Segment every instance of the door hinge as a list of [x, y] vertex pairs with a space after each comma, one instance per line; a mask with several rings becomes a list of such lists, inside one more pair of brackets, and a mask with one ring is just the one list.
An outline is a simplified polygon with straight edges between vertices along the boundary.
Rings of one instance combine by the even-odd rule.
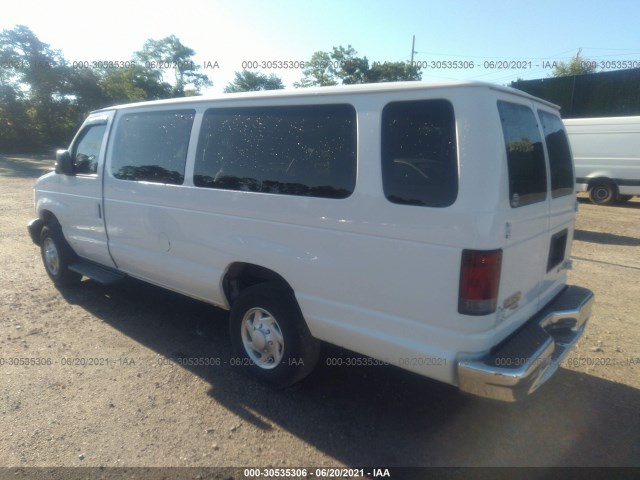
[[505, 225], [505, 238], [508, 239], [511, 237], [512, 231], [512, 226], [510, 222], [506, 222]]

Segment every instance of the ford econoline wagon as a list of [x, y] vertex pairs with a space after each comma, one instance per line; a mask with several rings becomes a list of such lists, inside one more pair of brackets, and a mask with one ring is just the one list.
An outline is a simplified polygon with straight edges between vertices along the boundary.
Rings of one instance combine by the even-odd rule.
[[433, 84], [413, 82], [222, 95], [216, 98], [195, 97], [116, 106], [90, 113], [67, 150], [57, 152], [56, 170], [38, 179], [35, 186], [35, 218], [29, 225], [30, 236], [40, 248], [46, 272], [59, 287], [75, 284], [84, 276], [107, 284], [128, 275], [230, 310], [230, 337], [236, 350], [254, 376], [279, 388], [306, 377], [318, 360], [320, 342], [327, 342], [455, 386], [464, 392], [512, 402], [533, 392], [551, 376], [583, 331], [594, 299], [590, 290], [566, 284], [577, 208], [571, 152], [557, 107], [519, 91], [481, 83], [461, 82]]

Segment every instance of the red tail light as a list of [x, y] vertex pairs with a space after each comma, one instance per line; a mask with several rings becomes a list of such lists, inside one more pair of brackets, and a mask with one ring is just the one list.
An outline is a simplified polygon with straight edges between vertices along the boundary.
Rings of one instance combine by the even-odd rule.
[[502, 249], [488, 251], [463, 250], [461, 267], [458, 309], [459, 313], [470, 315], [486, 315], [496, 311], [501, 269]]

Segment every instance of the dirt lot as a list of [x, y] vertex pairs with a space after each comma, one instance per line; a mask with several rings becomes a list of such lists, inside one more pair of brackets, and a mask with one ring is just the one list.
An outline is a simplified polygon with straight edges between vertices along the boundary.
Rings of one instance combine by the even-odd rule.
[[[456, 389], [391, 367], [330, 367], [323, 360], [317, 370], [295, 389], [279, 393], [255, 383], [228, 365], [207, 368], [178, 365], [178, 358], [231, 358], [231, 347], [227, 337], [226, 312], [133, 280], [108, 288], [87, 280], [75, 289], [58, 291], [50, 282], [25, 228], [33, 213], [33, 179], [52, 165], [52, 161], [0, 156], [0, 248], [3, 260], [0, 276], [0, 466], [275, 466], [279, 467], [322, 466], [640, 466], [640, 199], [615, 207], [596, 207], [581, 200], [570, 281], [594, 290], [597, 302], [585, 335], [553, 380], [524, 402], [505, 404], [460, 395]], [[11, 359], [41, 359], [42, 365], [10, 365]], [[349, 352], [327, 347], [325, 356], [351, 356]], [[98, 359], [98, 365], [87, 365], [85, 359]]]

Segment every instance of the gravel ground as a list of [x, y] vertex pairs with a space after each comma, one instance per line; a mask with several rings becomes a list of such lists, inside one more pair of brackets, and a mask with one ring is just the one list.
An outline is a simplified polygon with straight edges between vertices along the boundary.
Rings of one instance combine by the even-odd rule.
[[[25, 227], [33, 215], [33, 181], [53, 163], [46, 159], [0, 156], [0, 249], [3, 258], [0, 279], [0, 467], [102, 466], [106, 467], [195, 466], [275, 467], [326, 466], [640, 466], [640, 197], [623, 206], [596, 207], [581, 199], [570, 282], [593, 289], [597, 300], [585, 335], [553, 380], [523, 402], [507, 404], [463, 396], [455, 389], [392, 367], [330, 367], [322, 359], [318, 369], [300, 385], [281, 393], [259, 385], [228, 364], [210, 367], [180, 365], [180, 358], [206, 358], [223, 362], [232, 357], [226, 326], [227, 312], [131, 279], [107, 288], [88, 280], [72, 290], [56, 290], [46, 275], [36, 246], [31, 243]], [[348, 352], [327, 346], [322, 357], [353, 356]], [[30, 365], [9, 365], [15, 359], [29, 359]]]

